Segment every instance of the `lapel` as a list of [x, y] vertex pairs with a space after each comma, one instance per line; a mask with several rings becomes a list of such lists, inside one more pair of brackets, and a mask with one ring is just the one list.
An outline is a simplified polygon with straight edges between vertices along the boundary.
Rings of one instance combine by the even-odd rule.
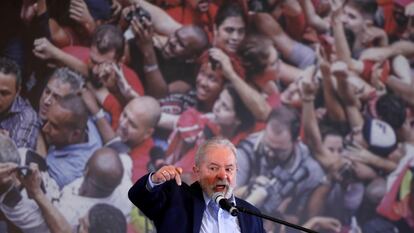
[[[237, 216], [240, 228], [240, 232], [242, 233], [244, 232], [248, 232], [247, 229], [248, 229], [248, 225], [246, 224], [248, 224], [250, 219], [247, 218], [247, 215], [241, 212], [239, 212], [238, 216]], [[236, 200], [237, 205], [242, 205], [240, 201], [237, 200], [237, 197]]]
[[190, 186], [190, 190], [192, 191], [193, 195], [192, 194], [193, 200], [193, 233], [199, 233], [200, 231], [203, 215], [205, 208], [206, 208], [204, 200], [202, 193], [201, 187], [197, 181]]

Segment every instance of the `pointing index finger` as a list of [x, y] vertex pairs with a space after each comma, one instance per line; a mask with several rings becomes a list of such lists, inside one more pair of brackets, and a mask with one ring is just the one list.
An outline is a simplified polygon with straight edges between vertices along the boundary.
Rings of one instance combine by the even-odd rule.
[[182, 183], [181, 176], [182, 172], [182, 168], [178, 168], [174, 169], [176, 170], [175, 178], [176, 182], [180, 187]]

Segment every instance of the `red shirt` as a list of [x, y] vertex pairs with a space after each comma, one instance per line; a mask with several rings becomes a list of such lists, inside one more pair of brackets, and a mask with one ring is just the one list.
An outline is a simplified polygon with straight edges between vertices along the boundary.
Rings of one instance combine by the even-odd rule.
[[133, 163], [132, 174], [132, 180], [135, 181], [137, 180], [148, 173], [147, 165], [150, 161], [150, 157], [149, 153], [151, 149], [154, 145], [152, 138], [148, 138], [150, 139], [147, 139], [137, 147], [133, 148], [130, 154]]
[[379, 7], [383, 10], [384, 16], [384, 28], [383, 28], [387, 34], [388, 35], [392, 37], [400, 37], [404, 32], [406, 28], [406, 27], [398, 25], [398, 24], [395, 20], [393, 13], [394, 5], [394, 1], [392, 0], [377, 0], [377, 3]]
[[305, 32], [307, 25], [304, 13], [302, 11], [302, 13], [295, 16], [288, 15], [284, 15], [285, 21], [285, 29], [287, 34], [295, 40], [300, 41], [301, 41]]

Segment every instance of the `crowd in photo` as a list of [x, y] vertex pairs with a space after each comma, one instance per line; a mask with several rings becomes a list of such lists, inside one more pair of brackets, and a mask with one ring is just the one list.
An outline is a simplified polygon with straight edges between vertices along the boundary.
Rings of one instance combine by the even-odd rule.
[[[155, 233], [156, 215], [150, 220], [128, 200], [128, 191], [139, 178], [168, 164], [182, 168], [182, 180], [189, 185], [196, 180], [193, 171], [197, 149], [206, 140], [218, 136], [229, 140], [237, 147], [237, 187], [233, 194], [255, 206], [263, 213], [323, 233], [414, 233], [414, 0], [2, 0], [0, 4], [0, 159], [0, 233], [103, 233]], [[300, 231], [264, 220], [266, 233], [291, 233]]]

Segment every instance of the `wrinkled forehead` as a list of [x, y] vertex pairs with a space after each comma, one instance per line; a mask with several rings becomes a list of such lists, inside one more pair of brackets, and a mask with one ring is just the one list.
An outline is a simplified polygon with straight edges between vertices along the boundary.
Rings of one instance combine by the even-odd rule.
[[206, 150], [205, 155], [202, 157], [204, 157], [203, 162], [207, 164], [213, 164], [211, 163], [222, 165], [232, 165], [236, 164], [236, 156], [235, 151], [233, 151], [230, 147], [222, 145], [213, 145], [205, 149]]
[[278, 140], [277, 138], [281, 135], [291, 136], [290, 128], [290, 126], [288, 122], [284, 122], [280, 119], [272, 118], [274, 119], [270, 119], [266, 125], [264, 132], [263, 139], [262, 137], [262, 142], [264, 142], [267, 144], [272, 144], [273, 142]]
[[113, 49], [105, 53], [100, 52], [96, 46], [94, 45], [92, 45], [90, 49], [89, 57], [89, 61], [90, 61], [92, 65], [98, 65], [107, 62], [112, 62], [116, 61], [116, 53], [115, 49]]

